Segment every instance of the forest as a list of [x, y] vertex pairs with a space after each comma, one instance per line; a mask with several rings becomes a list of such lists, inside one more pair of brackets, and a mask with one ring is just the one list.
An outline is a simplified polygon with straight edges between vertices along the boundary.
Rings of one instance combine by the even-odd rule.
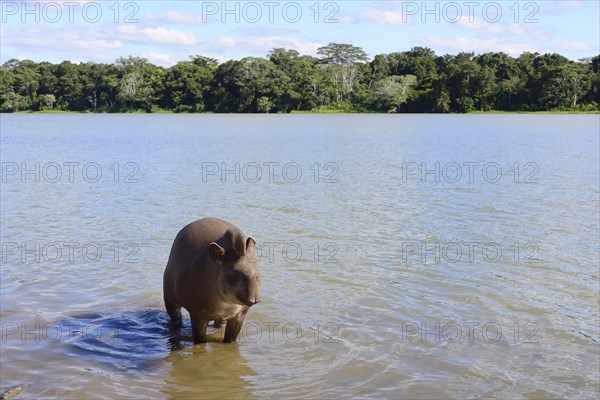
[[120, 58], [111, 64], [63, 62], [59, 64], [11, 59], [0, 67], [0, 112], [44, 111], [48, 110], [101, 113], [142, 112], [198, 113], [203, 112], [232, 113], [349, 112], [432, 113], [465, 113], [477, 111], [598, 111], [600, 103], [600, 56], [573, 61], [559, 54], [542, 54], [527, 52], [515, 57], [499, 52], [479, 54], [463, 52], [456, 55], [438, 55], [427, 47], [415, 47], [408, 51], [379, 54], [370, 59], [362, 48], [347, 44], [331, 43], [318, 49], [318, 57], [303, 55], [294, 50], [275, 48], [264, 58], [250, 57], [220, 63], [212, 58], [195, 55], [168, 68], [154, 65], [144, 58], [136, 57]]

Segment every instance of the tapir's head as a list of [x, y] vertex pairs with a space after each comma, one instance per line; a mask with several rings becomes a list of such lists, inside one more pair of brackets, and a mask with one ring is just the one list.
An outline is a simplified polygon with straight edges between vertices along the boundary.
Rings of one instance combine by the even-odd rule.
[[209, 257], [220, 267], [218, 282], [218, 289], [222, 296], [229, 302], [244, 305], [249, 307], [261, 301], [261, 284], [259, 267], [256, 256], [256, 244], [254, 238], [248, 237], [245, 241], [241, 232], [232, 231], [228, 230], [222, 238], [216, 242], [209, 243]]

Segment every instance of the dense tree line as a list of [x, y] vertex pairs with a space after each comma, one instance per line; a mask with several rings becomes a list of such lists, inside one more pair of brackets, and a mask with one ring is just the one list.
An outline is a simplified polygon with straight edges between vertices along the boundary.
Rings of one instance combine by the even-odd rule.
[[169, 68], [153, 65], [145, 59], [136, 57], [120, 58], [113, 64], [83, 63], [77, 64], [67, 61], [57, 64], [12, 59], [0, 67], [0, 111], [6, 112], [52, 110], [91, 112], [171, 111], [178, 112], [281, 112], [323, 110], [394, 112], [463, 112], [495, 110], [517, 111], [564, 110], [598, 110], [600, 102], [600, 56], [574, 62], [558, 54], [524, 53], [516, 58], [500, 52], [476, 55], [472, 53], [438, 56], [430, 48], [416, 47], [408, 51], [376, 55], [370, 62], [363, 49], [351, 45], [332, 43], [318, 50], [319, 57], [300, 55], [297, 51], [280, 48], [273, 49], [266, 58], [251, 57], [219, 63], [211, 58], [196, 55]]

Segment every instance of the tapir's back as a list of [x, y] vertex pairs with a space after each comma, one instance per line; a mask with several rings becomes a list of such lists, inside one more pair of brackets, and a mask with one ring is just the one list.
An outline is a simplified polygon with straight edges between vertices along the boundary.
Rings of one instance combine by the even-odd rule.
[[234, 232], [240, 232], [237, 227], [225, 221], [215, 218], [205, 218], [193, 222], [182, 228], [175, 239], [171, 250], [168, 267], [172, 263], [174, 268], [180, 262], [190, 262], [192, 258], [199, 255], [198, 253], [206, 250], [208, 246], [211, 242], [220, 242], [227, 231]]
[[205, 218], [192, 222], [183, 228], [176, 237], [174, 245], [177, 245], [181, 241], [181, 246], [188, 246], [197, 249], [202, 246], [206, 246], [212, 242], [218, 242], [228, 230], [232, 232], [239, 232], [239, 229], [231, 223], [215, 218]]

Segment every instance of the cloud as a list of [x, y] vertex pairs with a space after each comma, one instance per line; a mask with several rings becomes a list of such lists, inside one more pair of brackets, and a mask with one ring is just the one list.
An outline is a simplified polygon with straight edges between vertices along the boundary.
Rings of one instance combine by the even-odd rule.
[[368, 24], [384, 25], [399, 26], [411, 24], [410, 15], [405, 15], [398, 9], [398, 5], [404, 3], [400, 1], [376, 1], [364, 2], [357, 3], [362, 4], [356, 9], [341, 9], [336, 13], [335, 18], [342, 24], [359, 24], [363, 23]]
[[409, 23], [407, 18], [403, 15], [401, 11], [390, 9], [383, 9], [372, 7], [368, 7], [360, 12], [360, 18], [369, 22], [381, 25], [396, 25], [394, 26], [404, 25]]
[[504, 23], [505, 22], [492, 23], [486, 22], [479, 19], [475, 19], [471, 21], [467, 18], [462, 18], [455, 24], [459, 28], [467, 29], [473, 31], [477, 37], [488, 38], [492, 35], [495, 37], [506, 36], [510, 35], [522, 37], [533, 38], [543, 41], [547, 41], [551, 38], [551, 34], [536, 27], [530, 24]]
[[301, 32], [300, 30], [288, 28], [279, 28], [263, 27], [253, 26], [251, 27], [240, 27], [237, 31], [242, 33], [248, 36], [274, 36], [291, 35], [300, 34]]
[[494, 33], [501, 33], [504, 29], [502, 25], [498, 23], [491, 23], [483, 21], [479, 19], [475, 19], [469, 20], [469, 18], [462, 17], [457, 21], [455, 26], [462, 28], [474, 30], [479, 32]]
[[87, 30], [81, 31], [70, 29], [63, 29], [51, 28], [41, 25], [36, 25], [35, 28], [21, 29], [2, 28], [2, 45], [15, 46], [26, 48], [58, 50], [77, 50], [86, 53], [99, 53], [109, 49], [117, 49], [125, 47], [125, 43], [120, 40], [113, 40], [100, 38]]
[[118, 36], [126, 40], [144, 44], [150, 44], [151, 42], [170, 45], [185, 46], [195, 45], [197, 42], [195, 35], [191, 32], [186, 32], [176, 29], [169, 29], [161, 27], [147, 28], [142, 28], [136, 25], [121, 25], [116, 29]]
[[508, 32], [514, 35], [525, 37], [534, 38], [541, 41], [547, 41], [552, 38], [552, 34], [548, 32], [538, 29], [530, 25], [518, 24], [511, 24], [508, 28]]
[[295, 50], [304, 55], [316, 55], [316, 50], [324, 44], [313, 42], [302, 42], [293, 38], [277, 36], [266, 36], [264, 37], [234, 38], [235, 37], [221, 37], [211, 41], [205, 42], [200, 45], [201, 50], [221, 53], [233, 50], [243, 52], [257, 54], [264, 57], [268, 52], [274, 48], [283, 48]]
[[147, 25], [155, 26], [155, 25], [159, 24], [159, 17], [155, 14], [151, 12], [146, 12], [140, 20], [141, 20]]
[[143, 52], [142, 57], [147, 59], [153, 64], [165, 67], [170, 67], [174, 65], [181, 60], [176, 60], [172, 55], [168, 54], [161, 53], [155, 52]]
[[556, 51], [560, 52], [562, 51], [575, 52], [588, 53], [597, 52], [599, 48], [594, 49], [589, 43], [577, 42], [570, 42], [568, 43], [561, 43], [556, 45]]
[[354, 16], [346, 12], [340, 11], [340, 12], [336, 17], [340, 24], [352, 24], [358, 22], [358, 19]]
[[209, 41], [206, 45], [210, 48], [211, 46], [214, 50], [219, 51], [219, 49], [223, 50], [227, 48], [227, 49], [235, 47], [238, 42], [238, 40], [234, 38], [230, 37], [222, 37], [210, 42]]
[[203, 19], [201, 14], [190, 12], [185, 13], [177, 11], [170, 11], [165, 13], [165, 21], [169, 23], [177, 24], [190, 25], [199, 25], [203, 23]]
[[470, 52], [475, 51], [476, 53], [495, 52], [504, 52], [513, 56], [518, 56], [526, 51], [530, 51], [534, 52], [539, 50], [538, 46], [531, 42], [526, 42], [507, 40], [500, 40], [493, 38], [487, 39], [458, 37], [460, 38], [440, 38], [427, 36], [418, 40], [423, 43], [422, 44], [435, 49], [439, 49], [450, 53], [465, 52]]
[[39, 62], [44, 61], [59, 63], [65, 60], [76, 62], [86, 62], [90, 61], [103, 62], [112, 62], [118, 56], [118, 52], [126, 48], [126, 42], [108, 37], [103, 37], [88, 29], [58, 28], [35, 24], [35, 28], [24, 24], [19, 28], [11, 28], [3, 26], [1, 31], [2, 39], [2, 50], [0, 58], [3, 62], [11, 58], [22, 59], [28, 59]]

